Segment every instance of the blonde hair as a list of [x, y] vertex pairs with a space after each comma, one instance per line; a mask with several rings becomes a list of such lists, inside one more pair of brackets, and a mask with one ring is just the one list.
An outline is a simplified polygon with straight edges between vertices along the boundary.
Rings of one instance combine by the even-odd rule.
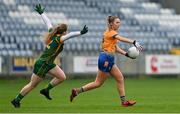
[[45, 40], [44, 41], [47, 46], [51, 41], [53, 36], [57, 35], [57, 34], [61, 35], [65, 32], [66, 32], [68, 28], [67, 24], [58, 24], [57, 27], [53, 28], [51, 32], [45, 34]]

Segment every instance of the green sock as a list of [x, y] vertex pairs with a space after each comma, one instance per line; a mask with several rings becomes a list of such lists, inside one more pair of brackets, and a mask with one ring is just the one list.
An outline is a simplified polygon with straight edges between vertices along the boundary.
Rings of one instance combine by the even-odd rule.
[[51, 83], [49, 83], [46, 88], [48, 91], [54, 87]]
[[20, 102], [23, 98], [24, 96], [19, 93], [15, 98], [16, 101]]

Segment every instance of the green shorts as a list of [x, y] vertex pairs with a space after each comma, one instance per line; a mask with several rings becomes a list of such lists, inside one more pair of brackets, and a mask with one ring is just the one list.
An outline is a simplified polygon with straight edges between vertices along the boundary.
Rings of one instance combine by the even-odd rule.
[[33, 71], [33, 73], [42, 78], [44, 78], [47, 72], [56, 66], [56, 64], [52, 63], [48, 63], [48, 65], [45, 61], [39, 60], [38, 59], [35, 63]]

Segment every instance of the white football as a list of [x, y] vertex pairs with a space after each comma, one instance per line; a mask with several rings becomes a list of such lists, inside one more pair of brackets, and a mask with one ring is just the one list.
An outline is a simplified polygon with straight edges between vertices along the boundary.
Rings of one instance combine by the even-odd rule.
[[139, 50], [135, 47], [130, 47], [128, 50], [128, 55], [133, 58], [137, 58], [139, 55]]

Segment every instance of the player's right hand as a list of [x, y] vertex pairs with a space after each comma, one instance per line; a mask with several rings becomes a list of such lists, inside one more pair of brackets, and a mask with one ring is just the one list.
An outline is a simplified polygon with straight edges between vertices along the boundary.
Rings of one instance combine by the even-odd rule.
[[45, 8], [40, 4], [39, 4], [35, 6], [35, 11], [37, 11], [40, 15], [44, 12]]
[[85, 25], [81, 31], [80, 30], [81, 34], [84, 34], [88, 32], [88, 27]]

